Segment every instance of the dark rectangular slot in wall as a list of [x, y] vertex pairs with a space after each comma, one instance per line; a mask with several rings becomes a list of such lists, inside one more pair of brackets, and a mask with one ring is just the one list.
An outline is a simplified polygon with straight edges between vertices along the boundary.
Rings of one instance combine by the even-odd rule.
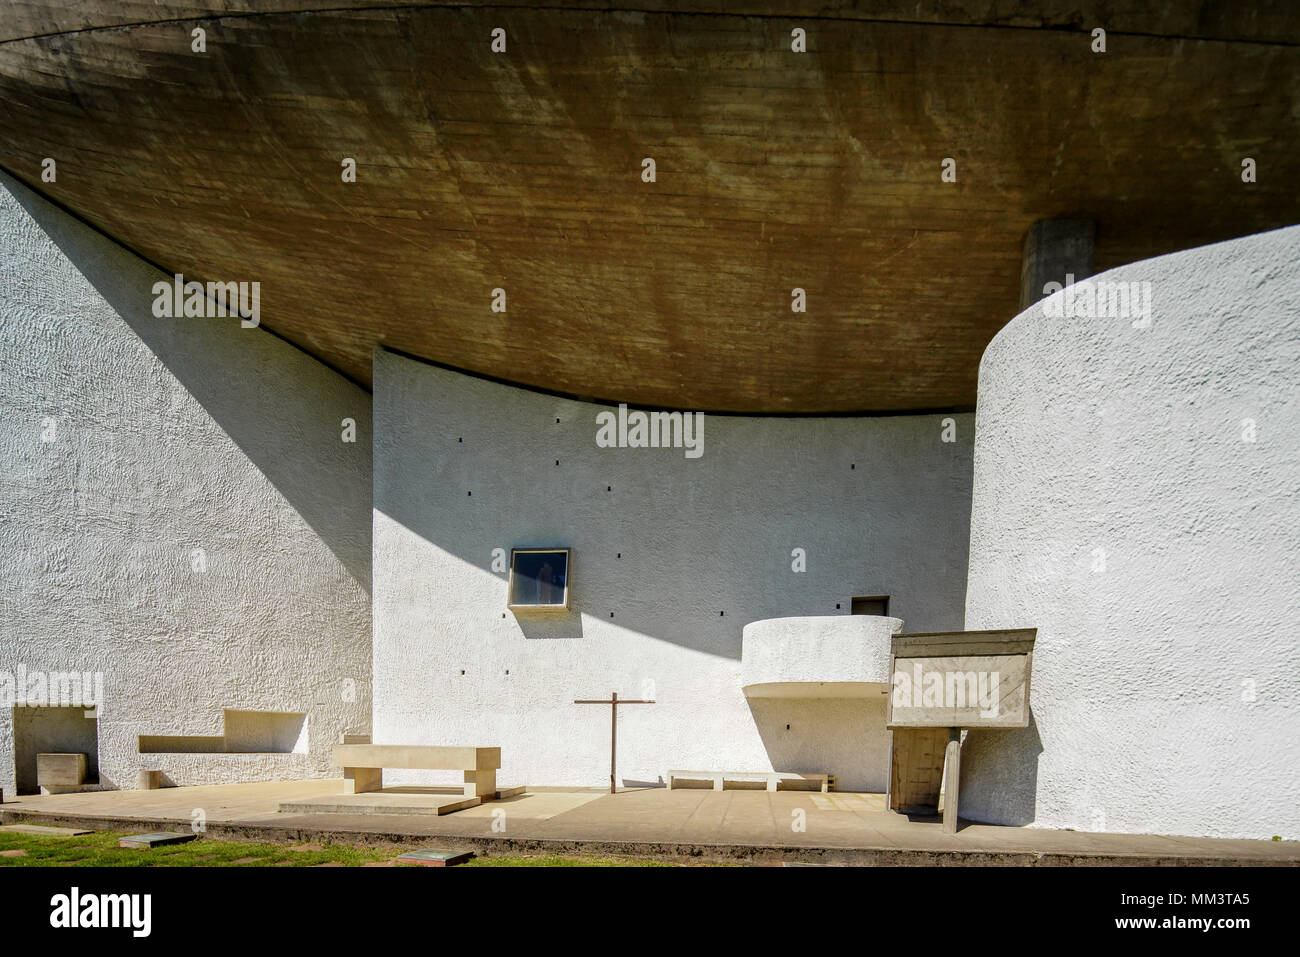
[[862, 615], [885, 616], [889, 615], [889, 596], [870, 596], [868, 597], [856, 597], [852, 599], [851, 611], [852, 615]]

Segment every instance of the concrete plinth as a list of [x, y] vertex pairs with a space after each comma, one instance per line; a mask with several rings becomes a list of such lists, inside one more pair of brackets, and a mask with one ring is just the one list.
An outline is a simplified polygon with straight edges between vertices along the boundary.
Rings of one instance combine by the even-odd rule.
[[83, 753], [39, 753], [37, 757], [37, 782], [40, 787], [50, 789], [50, 793], [55, 793], [54, 789], [78, 788], [85, 782], [87, 769], [87, 756]]

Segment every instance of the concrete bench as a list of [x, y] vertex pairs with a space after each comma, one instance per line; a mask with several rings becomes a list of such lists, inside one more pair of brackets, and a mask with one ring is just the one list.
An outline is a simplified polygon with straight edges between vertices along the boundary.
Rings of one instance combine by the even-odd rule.
[[781, 782], [803, 782], [818, 785], [821, 792], [827, 792], [834, 781], [833, 775], [818, 773], [777, 772], [718, 772], [677, 770], [666, 772], [667, 788], [672, 790], [676, 780], [711, 781], [715, 791], [724, 790], [725, 782], [764, 783], [767, 791], [776, 791]]
[[464, 796], [491, 800], [497, 796], [496, 773], [500, 766], [500, 747], [464, 747], [358, 744], [335, 745], [333, 763], [344, 770], [344, 794], [358, 794], [382, 789], [382, 772], [384, 768], [464, 771]]
[[63, 793], [80, 789], [85, 782], [87, 771], [87, 755], [83, 753], [38, 753], [37, 758], [37, 785], [47, 793]]

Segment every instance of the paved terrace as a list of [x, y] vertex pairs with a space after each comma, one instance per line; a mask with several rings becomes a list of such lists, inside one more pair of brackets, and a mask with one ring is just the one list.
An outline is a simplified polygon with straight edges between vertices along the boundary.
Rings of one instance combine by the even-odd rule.
[[[629, 789], [614, 795], [595, 790], [536, 790], [443, 816], [435, 814], [438, 805], [456, 796], [431, 789], [392, 788], [372, 795], [366, 804], [343, 805], [341, 780], [312, 780], [7, 798], [0, 812], [4, 823], [23, 822], [108, 829], [189, 830], [194, 808], [205, 811], [208, 837], [279, 841], [334, 840], [362, 843], [426, 844], [430, 843], [488, 853], [544, 852], [617, 854], [763, 863], [784, 862], [871, 864], [1146, 864], [1300, 864], [1300, 843], [1095, 833], [963, 824], [957, 835], [944, 835], [939, 819], [912, 819], [885, 811], [883, 795], [794, 791]], [[303, 813], [279, 808], [295, 803], [325, 810]], [[799, 809], [804, 812], [805, 830], [791, 828]], [[492, 829], [504, 810], [505, 833]]]

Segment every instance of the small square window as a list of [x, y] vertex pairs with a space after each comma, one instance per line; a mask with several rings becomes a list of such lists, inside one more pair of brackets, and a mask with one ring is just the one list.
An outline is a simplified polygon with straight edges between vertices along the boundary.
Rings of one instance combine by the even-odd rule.
[[856, 597], [852, 598], [851, 613], [855, 615], [889, 616], [889, 596], [871, 596], [869, 597]]
[[515, 609], [568, 609], [570, 549], [564, 548], [546, 548], [542, 549], [512, 549], [508, 599], [508, 607]]

